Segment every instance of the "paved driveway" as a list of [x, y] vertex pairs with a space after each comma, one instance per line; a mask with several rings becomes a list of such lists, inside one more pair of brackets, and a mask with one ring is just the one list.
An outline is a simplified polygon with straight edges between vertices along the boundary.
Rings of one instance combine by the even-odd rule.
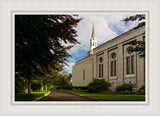
[[94, 101], [94, 100], [84, 97], [70, 93], [67, 92], [62, 90], [51, 90], [50, 93], [51, 94], [49, 94], [46, 96], [45, 96], [38, 100], [39, 101]]

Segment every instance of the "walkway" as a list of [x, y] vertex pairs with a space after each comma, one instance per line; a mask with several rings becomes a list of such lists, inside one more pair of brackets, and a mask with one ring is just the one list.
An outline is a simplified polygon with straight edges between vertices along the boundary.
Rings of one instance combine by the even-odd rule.
[[84, 97], [70, 93], [62, 90], [51, 90], [49, 95], [45, 96], [38, 100], [39, 101], [94, 101], [94, 100]]

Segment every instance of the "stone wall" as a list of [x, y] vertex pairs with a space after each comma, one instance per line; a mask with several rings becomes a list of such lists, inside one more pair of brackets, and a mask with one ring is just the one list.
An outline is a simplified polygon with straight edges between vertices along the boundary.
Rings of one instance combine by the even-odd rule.
[[[116, 86], [120, 85], [124, 83], [130, 83], [134, 84], [137, 89], [141, 87], [141, 86], [145, 84], [145, 59], [143, 58], [139, 58], [138, 54], [134, 52], [132, 53], [128, 53], [128, 48], [132, 46], [128, 44], [128, 43], [135, 40], [144, 40], [145, 32], [145, 27], [142, 27], [137, 29], [133, 29], [109, 41], [93, 49], [94, 54], [85, 58], [80, 61], [76, 62], [75, 66], [73, 66], [72, 74], [73, 76], [72, 82], [73, 86], [85, 86], [95, 78], [99, 78], [99, 79], [103, 78], [107, 81], [111, 82], [112, 85], [111, 90], [114, 90]], [[132, 74], [127, 74], [127, 57], [131, 57], [132, 55], [132, 59], [134, 62], [133, 68], [134, 73]], [[111, 63], [112, 61], [116, 61], [116, 75], [111, 75]], [[100, 76], [99, 67], [100, 64], [103, 64], [103, 77]], [[83, 70], [85, 70], [85, 80], [83, 80]], [[114, 52], [116, 56], [113, 60], [112, 55]], [[100, 60], [102, 57], [103, 61], [101, 62]]]

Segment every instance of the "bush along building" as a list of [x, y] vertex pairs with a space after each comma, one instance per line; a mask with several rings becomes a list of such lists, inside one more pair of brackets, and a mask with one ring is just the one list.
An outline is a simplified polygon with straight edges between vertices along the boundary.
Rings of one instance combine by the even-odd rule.
[[86, 86], [95, 79], [106, 79], [104, 80], [111, 83], [111, 87], [109, 88], [114, 91], [116, 87], [125, 83], [129, 83], [134, 85], [134, 89], [138, 90], [141, 86], [145, 85], [145, 57], [141, 58], [139, 56], [137, 52], [133, 52], [131, 51], [135, 46], [128, 44], [134, 41], [145, 41], [145, 26], [137, 28], [134, 28], [110, 40], [98, 46], [97, 45], [97, 41], [95, 37], [94, 23], [93, 22], [92, 36], [91, 34], [90, 43], [90, 49], [87, 54], [89, 54], [85, 58], [75, 63], [72, 70], [72, 85], [75, 86], [79, 86], [83, 87]]

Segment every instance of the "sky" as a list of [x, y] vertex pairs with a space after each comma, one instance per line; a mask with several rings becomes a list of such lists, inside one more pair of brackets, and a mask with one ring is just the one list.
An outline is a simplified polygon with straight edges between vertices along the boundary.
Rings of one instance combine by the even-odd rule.
[[72, 67], [75, 63], [76, 62], [86, 57], [90, 47], [90, 40], [92, 32], [92, 27], [93, 27], [92, 23], [94, 20], [95, 36], [96, 40], [97, 38], [97, 46], [101, 45], [102, 44], [127, 31], [131, 29], [136, 26], [137, 26], [138, 22], [138, 21], [123, 22], [122, 20], [127, 17], [134, 15], [136, 14], [83, 14], [85, 15], [81, 14], [78, 16], [83, 19], [80, 21], [75, 29], [77, 30], [77, 34], [78, 36], [76, 38], [81, 44], [74, 45], [68, 52], [71, 54], [72, 58], [69, 58], [67, 64], [69, 65], [64, 68], [68, 73], [72, 73]]

